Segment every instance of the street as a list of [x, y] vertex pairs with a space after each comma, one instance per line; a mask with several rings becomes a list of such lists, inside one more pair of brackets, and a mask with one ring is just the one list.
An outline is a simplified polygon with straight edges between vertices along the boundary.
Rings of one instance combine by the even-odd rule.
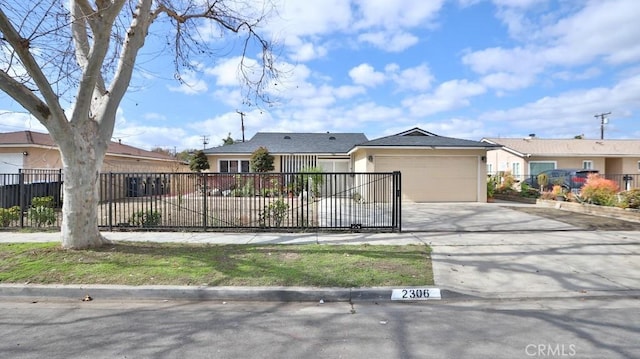
[[635, 298], [583, 298], [496, 300], [447, 300], [416, 303], [398, 302], [312, 303], [246, 302], [108, 301], [97, 299], [92, 301], [43, 299], [38, 301], [19, 297], [3, 299], [0, 303], [0, 352], [7, 358], [315, 358], [625, 358], [639, 357], [640, 349], [638, 322], [640, 324], [639, 300]]

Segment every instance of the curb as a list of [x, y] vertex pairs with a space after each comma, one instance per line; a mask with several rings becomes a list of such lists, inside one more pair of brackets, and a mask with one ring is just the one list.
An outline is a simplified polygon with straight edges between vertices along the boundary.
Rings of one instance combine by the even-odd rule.
[[343, 302], [366, 301], [390, 301], [391, 293], [391, 288], [322, 288], [300, 287], [215, 287], [193, 286], [131, 286], [109, 285], [35, 285], [1, 284], [0, 289], [0, 297], [15, 297], [73, 299], [81, 300], [87, 296], [93, 299], [122, 300], [175, 300], [198, 301], [254, 301], [299, 302]]
[[[196, 301], [248, 301], [281, 302], [399, 302], [391, 299], [392, 287], [357, 288], [274, 287], [216, 287], [194, 286], [133, 286], [111, 285], [72, 285], [0, 284], [0, 298], [43, 298], [77, 300], [82, 300], [88, 296], [93, 300], [173, 300]], [[485, 293], [467, 293], [446, 289], [440, 289], [442, 301], [505, 300], [564, 299], [583, 298], [581, 299], [631, 298], [640, 299], [640, 290], [604, 290], [553, 292], [497, 292], [490, 296]], [[404, 302], [417, 302], [417, 300], [409, 300]]]

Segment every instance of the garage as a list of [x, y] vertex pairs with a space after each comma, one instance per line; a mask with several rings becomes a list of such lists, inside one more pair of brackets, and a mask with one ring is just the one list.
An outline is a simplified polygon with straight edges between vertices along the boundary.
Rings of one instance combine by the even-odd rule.
[[478, 202], [478, 156], [472, 156], [387, 156], [381, 155], [376, 157], [375, 163], [376, 171], [385, 172], [400, 171], [402, 178], [402, 199], [415, 202]]
[[402, 179], [402, 199], [406, 201], [421, 202], [486, 202], [486, 160], [487, 150], [497, 146], [477, 141], [446, 137], [416, 128], [404, 132], [372, 140], [355, 146], [350, 152], [356, 172], [387, 172], [400, 171]]

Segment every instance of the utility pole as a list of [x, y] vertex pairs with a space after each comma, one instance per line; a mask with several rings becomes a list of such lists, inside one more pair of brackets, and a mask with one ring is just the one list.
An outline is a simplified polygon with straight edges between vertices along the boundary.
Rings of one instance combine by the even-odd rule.
[[206, 149], [206, 146], [209, 142], [209, 137], [204, 135], [202, 135], [203, 150]]
[[241, 120], [241, 126], [242, 138], [242, 142], [245, 142], [245, 136], [244, 119], [245, 113], [242, 112], [238, 110], [235, 111], [239, 114], [240, 114]]
[[594, 115], [594, 117], [598, 118], [599, 117], [601, 121], [600, 126], [600, 139], [604, 139], [604, 126], [607, 122], [608, 124], [608, 120], [605, 116], [609, 115], [612, 113], [610, 112], [606, 112], [608, 113], [603, 113]]

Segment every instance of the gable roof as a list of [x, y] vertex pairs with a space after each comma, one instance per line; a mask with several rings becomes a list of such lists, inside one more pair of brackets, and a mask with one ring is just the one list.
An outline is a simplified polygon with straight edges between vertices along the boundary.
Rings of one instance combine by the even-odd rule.
[[[16, 132], [0, 133], [0, 147], [12, 147], [25, 146], [34, 147], [57, 148], [57, 146], [49, 134], [42, 133], [31, 131], [18, 131]], [[108, 155], [135, 157], [159, 160], [171, 161], [175, 161], [174, 157], [161, 153], [144, 150], [139, 148], [123, 144], [119, 142], [110, 141], [107, 150]]]
[[363, 133], [303, 133], [257, 132], [250, 140], [222, 146], [210, 148], [203, 151], [206, 154], [250, 154], [260, 147], [264, 147], [272, 154], [347, 154], [350, 149], [356, 144], [364, 142], [368, 140]]
[[443, 148], [492, 148], [499, 147], [498, 145], [490, 144], [477, 141], [440, 136], [416, 127], [416, 128], [393, 135], [372, 140], [364, 143], [358, 144], [358, 147], [420, 147]]
[[544, 139], [533, 137], [529, 138], [485, 138], [481, 140], [484, 142], [502, 145], [505, 150], [521, 157], [539, 156], [572, 157], [597, 156], [609, 156], [614, 157], [631, 156], [640, 157], [640, 140], [618, 140], [606, 139], [602, 140], [584, 139]]

